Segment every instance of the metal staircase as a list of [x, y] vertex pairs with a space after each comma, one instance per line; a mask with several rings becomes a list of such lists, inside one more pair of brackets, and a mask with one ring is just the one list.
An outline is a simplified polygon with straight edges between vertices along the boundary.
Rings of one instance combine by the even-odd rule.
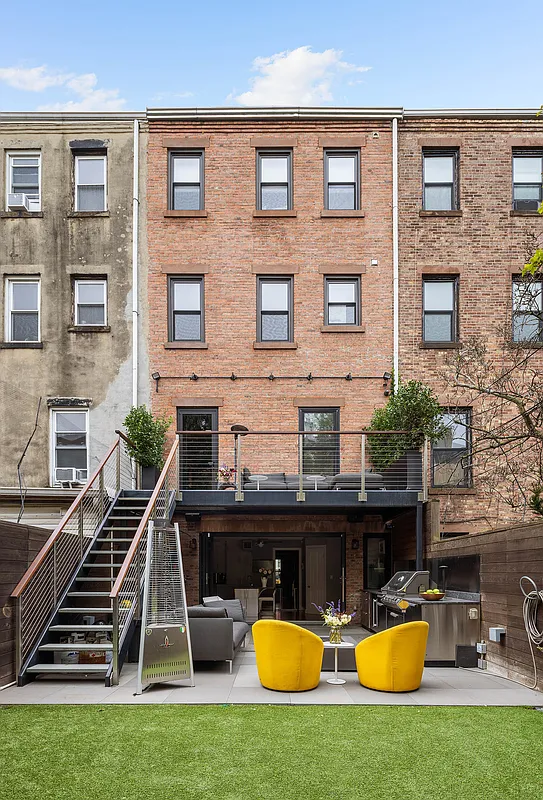
[[152, 492], [134, 489], [135, 471], [120, 435], [14, 590], [17, 616], [17, 674], [19, 686], [38, 676], [44, 678], [58, 674], [103, 679], [107, 685], [116, 684], [141, 610], [145, 557], [149, 524], [156, 519], [172, 519], [179, 483], [178, 438], [174, 442], [156, 486]]

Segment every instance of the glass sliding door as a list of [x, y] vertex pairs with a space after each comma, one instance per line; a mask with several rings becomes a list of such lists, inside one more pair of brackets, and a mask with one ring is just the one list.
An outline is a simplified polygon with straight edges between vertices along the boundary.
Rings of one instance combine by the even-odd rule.
[[206, 435], [202, 432], [210, 431], [216, 431], [218, 426], [218, 410], [214, 408], [178, 408], [178, 431], [181, 437], [180, 446], [180, 490], [210, 490], [217, 489], [218, 471], [218, 438], [216, 434], [210, 433]]

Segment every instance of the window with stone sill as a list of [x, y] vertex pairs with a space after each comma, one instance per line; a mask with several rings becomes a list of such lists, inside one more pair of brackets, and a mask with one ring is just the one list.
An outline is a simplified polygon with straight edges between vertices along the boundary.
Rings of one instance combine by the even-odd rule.
[[432, 445], [432, 486], [436, 488], [471, 488], [470, 450], [471, 446], [470, 433], [471, 409], [446, 409], [443, 413], [442, 420], [447, 429], [443, 437]]
[[513, 210], [518, 211], [533, 212], [538, 210], [543, 200], [543, 149], [524, 150], [513, 149]]
[[169, 210], [193, 211], [204, 210], [204, 149], [191, 149], [189, 150], [170, 151], [169, 156]]
[[204, 277], [173, 277], [169, 279], [169, 342], [203, 342], [205, 338], [204, 333]]
[[459, 153], [458, 149], [424, 148], [423, 153], [423, 211], [447, 211], [458, 210], [459, 206], [458, 189], [458, 169]]
[[292, 150], [278, 151], [258, 150], [256, 154], [257, 160], [257, 209], [265, 211], [283, 210], [291, 210], [293, 206], [292, 175]]
[[424, 343], [444, 344], [458, 341], [458, 312], [457, 308], [458, 290], [458, 278], [449, 276], [437, 277], [423, 278], [423, 339]]
[[14, 278], [6, 280], [6, 318], [5, 341], [12, 343], [40, 342], [40, 280], [33, 278]]

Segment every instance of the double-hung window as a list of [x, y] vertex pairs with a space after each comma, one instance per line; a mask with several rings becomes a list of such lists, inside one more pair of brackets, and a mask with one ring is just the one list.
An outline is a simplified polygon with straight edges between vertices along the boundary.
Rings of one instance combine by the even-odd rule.
[[107, 155], [75, 155], [75, 211], [84, 212], [102, 212], [107, 210]]
[[7, 154], [7, 209], [14, 205], [21, 206], [21, 197], [14, 198], [9, 195], [22, 195], [22, 205], [26, 207], [28, 211], [35, 212], [41, 210], [41, 154], [37, 152], [13, 152]]
[[74, 288], [75, 326], [103, 326], [107, 325], [107, 281], [104, 279], [80, 279], [75, 281]]
[[329, 326], [336, 325], [351, 325], [355, 326], [360, 324], [360, 283], [358, 278], [339, 278], [325, 277], [325, 325]]
[[542, 296], [543, 285], [541, 281], [525, 280], [518, 278], [513, 280], [513, 341], [518, 342], [531, 341], [540, 343], [543, 339], [543, 317]]
[[292, 175], [292, 151], [257, 151], [257, 210], [288, 210], [293, 208]]
[[458, 150], [424, 149], [423, 154], [423, 209], [430, 211], [449, 211], [458, 209]]
[[204, 281], [202, 277], [191, 277], [184, 278], [169, 278], [169, 304], [170, 308], [169, 321], [169, 341], [204, 341]]
[[182, 151], [170, 152], [169, 172], [170, 176], [169, 205], [170, 210], [204, 210], [204, 150], [188, 150]]
[[360, 172], [358, 151], [324, 150], [325, 209], [336, 210], [359, 210], [359, 176]]
[[543, 200], [543, 150], [513, 150], [513, 209], [519, 211], [537, 211]]
[[299, 420], [300, 430], [308, 432], [303, 438], [303, 471], [305, 475], [310, 475], [327, 477], [339, 473], [340, 469], [340, 447], [339, 434], [333, 431], [339, 431], [339, 408], [299, 408]]
[[84, 409], [63, 409], [52, 409], [51, 428], [52, 452], [52, 481], [53, 485], [66, 481], [81, 483], [86, 481], [88, 476], [88, 411]]
[[40, 342], [40, 282], [36, 279], [8, 279], [6, 283], [6, 325], [5, 338], [7, 342]]
[[457, 278], [425, 278], [423, 282], [423, 341], [430, 343], [445, 343], [458, 341], [457, 307], [458, 283]]
[[257, 299], [257, 340], [261, 342], [286, 342], [293, 341], [293, 278], [259, 277], [257, 287], [258, 294]]
[[467, 487], [471, 486], [470, 453], [470, 409], [462, 410], [448, 410], [443, 413], [442, 421], [446, 428], [446, 433], [432, 446], [432, 467], [433, 487]]

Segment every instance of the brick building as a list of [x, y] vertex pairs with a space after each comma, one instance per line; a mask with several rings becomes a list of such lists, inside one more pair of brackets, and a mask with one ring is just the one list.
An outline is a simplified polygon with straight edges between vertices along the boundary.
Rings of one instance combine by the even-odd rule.
[[[525, 264], [527, 242], [543, 233], [543, 218], [536, 212], [541, 199], [541, 171], [543, 151], [543, 123], [530, 111], [484, 111], [444, 112], [406, 111], [399, 125], [400, 334], [400, 371], [403, 378], [419, 378], [435, 390], [446, 411], [453, 410], [458, 423], [453, 438], [434, 447], [430, 498], [439, 503], [439, 516], [434, 508], [433, 539], [499, 527], [508, 522], [520, 522], [524, 512], [511, 508], [487, 487], [480, 464], [462, 458], [469, 449], [469, 416], [480, 413], [480, 402], [465, 408], [459, 393], [442, 378], [449, 354], [473, 336], [486, 343], [490, 357], [502, 358], [505, 327], [510, 329], [510, 338], [518, 340], [523, 332], [512, 324], [515, 280]], [[530, 367], [538, 369], [542, 364], [539, 352], [530, 353]], [[540, 347], [539, 334], [527, 344], [528, 348]]]
[[[376, 547], [375, 570], [387, 570], [414, 560], [414, 516], [391, 550], [387, 543], [365, 541], [371, 534], [382, 536], [385, 521], [402, 517], [417, 505], [418, 493], [408, 491], [383, 493], [375, 478], [367, 478], [368, 499], [360, 502], [361, 435], [336, 433], [319, 439], [325, 431], [361, 431], [388, 392], [393, 355], [393, 132], [399, 109], [149, 110], [148, 203], [150, 362], [156, 389], [152, 394], [153, 411], [171, 415], [181, 436], [181, 503], [177, 506], [186, 556], [190, 599], [261, 585], [259, 570], [270, 568], [281, 549], [284, 569], [293, 571], [287, 605], [297, 613], [311, 613], [311, 603], [344, 596], [349, 607], [359, 603], [363, 549]], [[306, 448], [300, 456], [298, 430], [321, 431], [314, 438], [302, 437]], [[298, 485], [300, 457], [305, 473], [320, 473]], [[232, 425], [250, 429], [249, 436], [233, 436]], [[196, 429], [226, 432], [197, 438]], [[296, 499], [299, 488], [306, 490], [304, 500]]]

